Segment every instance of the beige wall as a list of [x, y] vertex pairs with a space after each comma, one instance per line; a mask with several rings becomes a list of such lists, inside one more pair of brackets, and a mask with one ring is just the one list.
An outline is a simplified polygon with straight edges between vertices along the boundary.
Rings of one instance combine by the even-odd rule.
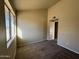
[[48, 20], [49, 20], [54, 16], [56, 16], [59, 20], [58, 34], [58, 45], [62, 46], [73, 51], [77, 53], [79, 53], [79, 0], [62, 0], [55, 5], [48, 9]]
[[44, 40], [46, 40], [46, 36], [47, 26], [47, 10], [31, 10], [27, 11], [19, 11], [17, 14], [17, 23], [18, 27], [17, 30], [19, 39], [18, 40], [19, 45], [21, 45], [22, 43], [22, 45], [27, 43], [31, 43], [38, 42]]

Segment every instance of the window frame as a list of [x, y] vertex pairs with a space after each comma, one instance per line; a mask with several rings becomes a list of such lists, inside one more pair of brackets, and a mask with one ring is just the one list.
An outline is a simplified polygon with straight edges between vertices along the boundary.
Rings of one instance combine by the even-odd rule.
[[[15, 19], [16, 21], [16, 17], [14, 13], [12, 12], [14, 12], [12, 8], [11, 10], [8, 5], [6, 3], [4, 4], [5, 12], [5, 26], [6, 24], [6, 7], [8, 9], [9, 13], [9, 32], [8, 30], [9, 34], [9, 39], [7, 39], [7, 33], [6, 31], [6, 36], [7, 48], [9, 48], [9, 47], [16, 36], [16, 23]], [[12, 29], [12, 20], [14, 22], [13, 26], [15, 27]], [[14, 33], [12, 37], [12, 34], [12, 30], [14, 30]], [[7, 32], [7, 28], [6, 26], [6, 30]], [[12, 16], [13, 18], [14, 19], [11, 18]]]
[[[10, 30], [11, 26], [11, 25], [10, 21], [11, 23], [10, 15], [10, 11], [6, 4], [4, 5], [5, 9], [5, 15], [6, 13], [6, 7], [8, 10], [9, 15], [8, 13], [9, 18], [8, 21], [9, 25], [8, 23], [9, 27], [8, 33], [9, 31], [9, 37], [6, 41], [8, 42], [11, 38], [11, 28]], [[6, 24], [6, 20], [7, 22], [6, 18], [6, 14], [5, 17], [5, 26]], [[6, 38], [7, 36], [7, 32], [6, 33]], [[7, 26], [6, 29], [7, 30]]]

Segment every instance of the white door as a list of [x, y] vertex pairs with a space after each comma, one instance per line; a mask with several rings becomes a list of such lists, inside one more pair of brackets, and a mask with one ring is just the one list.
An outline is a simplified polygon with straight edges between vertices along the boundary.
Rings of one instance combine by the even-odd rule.
[[54, 39], [55, 35], [55, 22], [50, 22], [50, 40], [54, 40], [55, 38]]

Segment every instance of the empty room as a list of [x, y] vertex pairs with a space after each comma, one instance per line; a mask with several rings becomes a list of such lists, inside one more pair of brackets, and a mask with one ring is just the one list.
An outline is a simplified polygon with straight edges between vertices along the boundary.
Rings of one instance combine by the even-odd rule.
[[0, 0], [0, 59], [79, 59], [79, 0]]

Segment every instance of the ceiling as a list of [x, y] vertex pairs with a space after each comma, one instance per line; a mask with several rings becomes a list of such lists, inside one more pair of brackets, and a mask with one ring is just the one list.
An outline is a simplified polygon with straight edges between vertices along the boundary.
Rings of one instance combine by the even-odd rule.
[[26, 10], [39, 9], [45, 9], [50, 7], [57, 3], [59, 0], [12, 0], [17, 11], [18, 10]]

